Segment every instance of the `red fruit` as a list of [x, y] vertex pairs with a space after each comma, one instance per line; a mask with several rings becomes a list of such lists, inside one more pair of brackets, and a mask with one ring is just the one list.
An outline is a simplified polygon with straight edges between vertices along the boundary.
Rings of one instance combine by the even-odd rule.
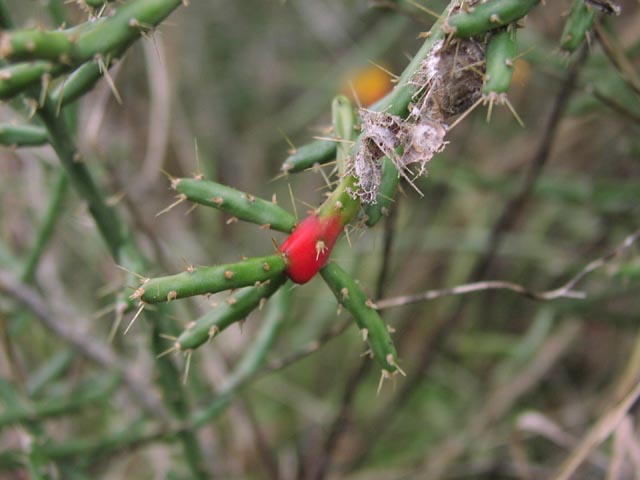
[[341, 219], [336, 216], [321, 218], [313, 214], [302, 221], [280, 247], [280, 251], [284, 254], [287, 261], [286, 274], [295, 282], [301, 284], [308, 282], [322, 267], [328, 259], [332, 249], [342, 229]]

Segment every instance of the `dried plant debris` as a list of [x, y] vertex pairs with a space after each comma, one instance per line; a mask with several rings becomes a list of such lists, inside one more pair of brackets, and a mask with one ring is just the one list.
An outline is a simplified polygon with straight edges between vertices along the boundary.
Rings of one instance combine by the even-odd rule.
[[483, 47], [476, 41], [472, 39], [464, 39], [447, 42], [441, 41], [437, 42], [410, 82], [417, 87], [417, 102], [411, 109], [411, 116], [426, 117], [431, 120], [443, 123], [453, 116], [463, 113], [480, 98], [483, 81], [484, 57], [485, 53]]
[[622, 10], [619, 4], [615, 2], [608, 0], [586, 0], [586, 3], [592, 7], [597, 9], [602, 12], [609, 15], [620, 15]]
[[395, 164], [399, 156], [397, 151], [404, 141], [405, 133], [405, 121], [400, 117], [380, 112], [376, 112], [361, 108], [359, 113], [362, 120], [362, 127], [361, 144], [353, 160], [349, 173], [354, 175], [358, 180], [358, 189], [356, 193], [364, 203], [375, 203], [381, 179], [382, 164], [380, 160], [387, 155]]
[[392, 160], [400, 175], [411, 181], [409, 166], [418, 165], [418, 175], [426, 173], [426, 165], [436, 153], [441, 152], [446, 144], [447, 121], [452, 117], [463, 113], [481, 98], [484, 72], [484, 46], [473, 38], [448, 41], [440, 41], [435, 44], [430, 53], [410, 81], [416, 88], [407, 119], [385, 113], [361, 109], [362, 131], [360, 146], [352, 161], [350, 172], [358, 178], [359, 189], [356, 193], [364, 203], [375, 203], [381, 178], [381, 159], [385, 156]]

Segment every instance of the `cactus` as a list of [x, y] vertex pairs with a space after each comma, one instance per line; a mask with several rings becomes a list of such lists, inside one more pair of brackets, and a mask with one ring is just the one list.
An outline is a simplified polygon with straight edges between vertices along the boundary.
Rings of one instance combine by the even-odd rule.
[[587, 37], [588, 33], [592, 26], [596, 13], [596, 9], [586, 4], [585, 0], [574, 0], [572, 4], [571, 10], [565, 24], [561, 37], [561, 48], [565, 51], [570, 53], [575, 51]]
[[196, 203], [216, 208], [229, 213], [240, 220], [247, 221], [268, 228], [287, 233], [292, 231], [296, 222], [295, 217], [273, 203], [221, 184], [197, 178], [193, 179], [183, 178], [172, 180], [172, 188], [190, 201]]
[[489, 41], [486, 54], [486, 72], [482, 92], [485, 97], [491, 99], [499, 98], [507, 93], [510, 87], [513, 74], [517, 49], [516, 34], [516, 27], [510, 26], [493, 35]]
[[490, 0], [486, 2], [467, 7], [466, 11], [457, 12], [446, 19], [446, 23], [445, 30], [452, 33], [456, 36], [462, 38], [475, 36], [507, 25], [519, 20], [531, 11], [541, 0]]
[[329, 140], [318, 140], [295, 149], [287, 158], [284, 162], [281, 168], [284, 173], [297, 173], [311, 168], [317, 165], [323, 165], [335, 159], [336, 151], [336, 143]]
[[285, 270], [286, 264], [282, 255], [277, 254], [269, 256], [250, 258], [234, 264], [225, 264], [213, 267], [191, 267], [185, 272], [174, 275], [144, 280], [142, 285], [132, 294], [131, 298], [148, 303], [166, 302], [186, 297], [214, 293], [221, 291], [244, 287], [276, 278]]
[[[476, 331], [472, 321], [458, 330], [463, 307], [446, 304], [387, 317], [405, 329], [396, 340], [404, 357], [401, 363], [389, 328], [379, 310], [425, 299], [466, 294], [489, 286], [512, 285], [513, 292], [526, 294], [527, 290], [506, 282], [486, 281], [378, 301], [393, 280], [404, 289], [426, 276], [433, 256], [434, 270], [449, 281], [462, 272], [484, 273], [499, 249], [504, 230], [522, 220], [519, 212], [533, 194], [548, 200], [555, 195], [576, 209], [578, 203], [589, 204], [591, 190], [584, 188], [582, 179], [562, 195], [557, 192], [562, 188], [545, 178], [540, 184], [535, 184], [551, 149], [566, 98], [559, 95], [521, 191], [507, 185], [501, 171], [512, 172], [512, 165], [491, 169], [487, 176], [462, 165], [479, 141], [471, 137], [471, 148], [458, 146], [479, 130], [495, 141], [504, 141], [510, 130], [475, 124], [474, 130], [448, 132], [479, 105], [507, 103], [517, 52], [517, 30], [524, 27], [519, 21], [540, 2], [536, 0], [451, 0], [429, 32], [420, 35], [425, 41], [397, 80], [394, 90], [375, 104], [357, 110], [345, 96], [336, 96], [331, 104], [331, 130], [323, 129], [322, 138], [293, 149], [283, 163], [276, 183], [269, 184], [260, 175], [275, 166], [269, 163], [246, 174], [247, 163], [258, 153], [273, 160], [271, 151], [252, 138], [270, 134], [261, 122], [257, 126], [245, 121], [259, 109], [250, 104], [250, 95], [230, 107], [224, 105], [210, 124], [192, 116], [189, 104], [215, 99], [219, 89], [226, 94], [228, 69], [205, 76], [215, 88], [184, 99], [185, 108], [170, 109], [174, 88], [182, 95], [182, 85], [171, 83], [166, 98], [154, 91], [148, 100], [152, 109], [166, 100], [167, 116], [171, 118], [162, 129], [152, 124], [146, 131], [150, 145], [167, 144], [166, 169], [181, 172], [170, 181], [179, 201], [201, 206], [203, 236], [191, 239], [184, 220], [174, 212], [154, 224], [176, 232], [167, 243], [146, 222], [158, 209], [151, 180], [142, 188], [118, 183], [135, 175], [136, 155], [144, 148], [123, 139], [120, 151], [93, 150], [76, 121], [101, 102], [72, 105], [91, 90], [110, 68], [128, 56], [127, 69], [138, 59], [127, 49], [138, 39], [149, 34], [186, 0], [77, 0], [77, 6], [67, 7], [63, 0], [48, 0], [49, 16], [58, 29], [15, 29], [3, 0], [0, 0], [0, 98], [11, 100], [6, 109], [15, 108], [18, 119], [7, 119], [0, 125], [0, 144], [13, 148], [50, 145], [60, 163], [53, 170], [50, 150], [25, 151], [25, 165], [39, 167], [47, 186], [47, 209], [28, 211], [20, 220], [38, 219], [38, 226], [19, 236], [8, 228], [9, 251], [0, 242], [0, 259], [10, 259], [10, 269], [22, 279], [8, 299], [2, 298], [1, 319], [8, 318], [3, 346], [6, 346], [10, 379], [0, 381], [0, 398], [9, 406], [0, 416], [0, 426], [21, 424], [17, 431], [22, 449], [0, 453], [0, 477], [10, 463], [29, 468], [32, 478], [48, 478], [49, 472], [62, 478], [86, 478], [82, 469], [93, 470], [104, 458], [148, 443], [159, 443], [172, 463], [167, 478], [211, 478], [214, 474], [251, 477], [247, 472], [208, 464], [208, 456], [201, 454], [210, 433], [198, 435], [198, 428], [217, 428], [213, 423], [246, 386], [247, 401], [216, 433], [224, 445], [228, 432], [235, 428], [235, 415], [248, 417], [242, 428], [253, 428], [270, 477], [280, 478], [280, 455], [271, 455], [251, 410], [259, 421], [273, 409], [268, 388], [252, 389], [254, 379], [291, 365], [323, 346], [354, 321], [372, 358], [351, 372], [342, 392], [332, 391], [337, 415], [319, 444], [311, 434], [310, 455], [299, 466], [307, 476], [319, 479], [354, 470], [363, 457], [370, 443], [356, 445], [362, 458], [346, 458], [344, 470], [331, 471], [332, 455], [347, 420], [368, 422], [371, 412], [353, 410], [376, 405], [371, 428], [389, 424], [396, 411], [412, 397], [432, 362], [439, 360], [438, 348], [452, 331], [461, 334], [450, 343], [457, 361], [465, 361], [477, 348], [489, 361], [482, 361], [481, 372], [506, 359], [504, 371], [512, 372], [526, 358], [513, 355], [513, 336], [522, 325], [510, 325], [508, 335]], [[66, 322], [80, 314], [59, 294], [81, 298], [69, 286], [91, 290], [81, 300], [93, 298], [98, 282], [86, 287], [74, 276], [65, 289], [56, 283], [54, 268], [37, 270], [48, 246], [54, 238], [61, 244], [82, 231], [87, 216], [96, 225], [85, 238], [101, 237], [105, 248], [100, 262], [86, 264], [86, 268], [106, 270], [119, 265], [127, 272], [118, 276], [118, 291], [107, 295], [98, 306], [115, 308], [117, 319], [137, 308], [148, 321], [136, 324], [134, 336], [106, 338], [109, 326], [87, 320], [90, 333], [81, 335]], [[448, 403], [452, 391], [457, 403], [447, 413], [456, 420], [479, 406], [477, 427], [496, 419], [494, 396], [487, 395], [485, 408], [475, 399], [484, 382], [466, 383], [466, 371], [449, 378], [444, 369], [428, 379], [435, 382], [459, 382], [465, 388], [453, 388], [447, 383], [447, 399], [442, 403], [435, 388], [417, 395], [415, 403], [427, 410]], [[425, 218], [404, 205], [396, 226], [387, 221], [382, 236], [365, 228], [375, 226], [393, 206], [401, 181], [418, 189], [417, 176], [425, 174], [432, 158], [437, 165], [432, 173], [444, 195], [436, 200], [429, 189], [424, 192], [430, 219], [437, 223], [433, 233], [417, 239], [416, 230]], [[95, 422], [95, 436], [74, 441], [47, 437], [50, 417], [75, 415], [86, 407], [108, 411], [107, 403], [126, 404], [127, 412], [119, 418], [122, 430], [111, 429], [112, 421]], [[49, 339], [26, 327], [35, 318], [47, 325], [48, 313], [61, 328], [48, 330], [70, 345], [68, 357], [33, 394], [34, 362], [54, 363], [49, 357]], [[474, 192], [463, 213], [451, 219], [446, 215], [445, 197], [472, 184], [492, 187], [491, 195], [516, 193], [500, 217], [490, 208], [475, 212], [484, 196]], [[596, 11], [595, 0], [575, 0], [560, 44], [565, 52], [575, 51], [588, 36]], [[187, 178], [185, 137], [213, 133], [207, 151], [215, 152], [204, 162], [204, 171], [215, 171], [215, 178], [233, 178], [235, 188], [202, 177]], [[389, 392], [389, 404], [374, 402], [358, 384], [368, 380], [366, 366], [382, 369], [383, 378], [402, 373], [399, 363], [412, 366], [410, 379], [399, 384], [399, 392]], [[468, 262], [481, 248], [439, 221], [452, 220], [455, 228], [472, 216], [475, 228], [486, 218], [499, 218], [492, 230], [487, 230], [487, 249], [475, 266]], [[341, 379], [345, 344], [341, 339], [325, 358], [326, 365], [311, 373], [322, 378], [313, 394], [324, 396], [326, 384]], [[191, 266], [172, 276], [181, 259], [188, 264], [195, 243], [198, 256], [229, 257], [227, 249], [258, 247], [241, 260], [213, 266]], [[335, 301], [325, 302], [313, 285], [298, 286], [316, 280], [325, 283], [349, 318], [327, 327], [321, 321], [318, 305], [334, 310]], [[249, 228], [225, 230], [220, 236], [217, 222], [212, 235], [206, 215], [221, 213], [254, 224], [255, 239], [236, 236], [252, 234]], [[317, 177], [305, 183], [306, 194], [317, 200], [296, 197], [301, 193], [291, 175], [332, 164], [322, 170], [326, 197], [310, 191], [319, 184]], [[304, 119], [318, 114], [307, 99], [279, 114], [274, 110], [273, 131], [284, 118], [288, 130], [295, 123], [307, 127], [295, 114], [305, 108]], [[247, 193], [291, 186], [293, 213], [272, 201]], [[540, 361], [522, 378], [535, 379], [550, 365], [547, 354], [559, 355], [564, 346], [549, 334], [549, 348], [541, 349]], [[503, 267], [543, 250], [514, 233], [510, 253], [518, 252]], [[529, 353], [554, 323], [547, 311], [525, 342]], [[634, 79], [624, 60], [635, 51], [616, 51], [608, 53], [622, 64], [625, 76], [614, 72], [617, 80]], [[284, 388], [299, 375], [310, 392], [317, 379], [304, 369], [288, 373]], [[261, 322], [256, 336], [252, 328], [240, 336], [229, 327], [248, 319]], [[437, 160], [449, 141], [459, 161], [452, 168]], [[121, 109], [127, 109], [142, 88], [124, 85]], [[571, 59], [571, 72], [562, 91], [571, 92], [578, 77], [578, 56]], [[175, 58], [181, 42], [174, 42], [164, 61], [168, 71], [176, 72]], [[212, 55], [226, 67], [224, 57], [236, 52], [229, 44], [212, 49]], [[550, 207], [535, 221], [546, 228], [558, 224]], [[609, 192], [603, 210], [620, 207], [618, 198], [628, 190]], [[466, 249], [459, 265], [449, 265], [444, 262], [450, 250]], [[245, 73], [262, 64], [249, 57], [235, 60]], [[68, 388], [82, 374], [99, 380], [77, 389]], [[416, 15], [425, 9], [413, 1], [378, 3], [409, 7]], [[72, 247], [65, 251], [63, 261], [73, 265], [77, 276], [77, 253]], [[15, 150], [8, 150], [10, 172], [23, 162]], [[544, 60], [558, 75], [567, 57]], [[577, 228], [570, 215], [560, 233], [562, 240]], [[86, 16], [88, 21], [74, 25], [59, 12], [73, 11], [75, 19]], [[474, 449], [473, 430], [457, 448]], [[131, 155], [127, 168], [113, 162], [116, 155]], [[237, 133], [233, 142], [220, 142], [220, 131]], [[521, 51], [529, 52], [530, 35], [520, 35]], [[5, 277], [12, 274], [0, 268], [0, 291], [7, 291]], [[619, 148], [630, 156], [638, 146], [630, 141]], [[82, 208], [66, 209], [74, 199], [86, 203], [88, 214]], [[266, 430], [268, 433], [297, 426], [283, 422]], [[577, 294], [562, 305], [562, 312], [575, 308]], [[11, 343], [34, 345], [15, 355]], [[258, 93], [263, 86], [247, 75], [247, 83]], [[354, 442], [373, 442], [371, 435], [354, 435]], [[272, 230], [274, 249], [259, 228]], [[42, 199], [35, 195], [26, 199], [29, 210]], [[210, 299], [186, 299], [218, 293], [215, 307]], [[297, 219], [296, 205], [307, 204], [307, 212]], [[155, 88], [158, 79], [150, 68], [147, 80]], [[268, 108], [284, 106], [277, 93]], [[613, 255], [592, 263], [587, 269], [604, 265]], [[339, 74], [330, 74], [332, 87], [342, 83]], [[597, 239], [600, 244], [616, 232], [613, 228]], [[109, 137], [117, 129], [105, 128], [100, 141]], [[251, 187], [242, 187], [235, 174], [240, 173]], [[237, 171], [226, 171], [228, 160], [238, 164]], [[391, 264], [389, 259], [404, 255], [403, 263]], [[415, 253], [418, 239], [427, 254]], [[7, 217], [14, 214], [14, 204], [7, 203]], [[579, 77], [581, 82], [591, 82], [595, 74]], [[492, 322], [491, 329], [498, 329], [504, 317]], [[593, 101], [589, 84], [582, 93]], [[406, 320], [424, 319], [426, 327]], [[84, 356], [95, 364], [87, 367], [81, 361]], [[389, 38], [377, 38], [380, 50]], [[441, 217], [435, 218], [435, 208], [443, 206]], [[361, 272], [362, 285], [350, 271]], [[403, 236], [397, 249], [391, 239]], [[130, 475], [145, 476], [132, 466]], [[535, 48], [528, 59], [535, 67]], [[271, 360], [266, 353], [277, 343]], [[56, 224], [66, 222], [54, 237]], [[596, 229], [599, 222], [589, 222], [588, 229]], [[550, 297], [528, 295], [542, 302]], [[634, 212], [620, 208], [625, 218]], [[299, 300], [294, 306], [289, 300], [297, 294]], [[67, 187], [75, 189], [64, 201]], [[383, 21], [383, 12], [370, 21]], [[626, 379], [638, 378], [631, 369]], [[547, 2], [548, 13], [558, 9]], [[496, 385], [504, 380], [499, 369]], [[82, 246], [97, 249], [89, 240]], [[158, 277], [140, 278], [157, 271]], [[268, 301], [266, 314], [258, 313]], [[125, 368], [136, 360], [135, 370]], [[567, 292], [555, 289], [558, 298]], [[111, 332], [120, 332], [117, 321]]]
[[259, 307], [284, 284], [286, 277], [281, 274], [256, 286], [248, 287], [242, 291], [229, 297], [226, 301], [222, 302], [211, 311], [195, 321], [188, 324], [176, 341], [176, 348], [182, 351], [191, 350], [197, 348], [220, 333], [232, 324], [243, 320], [254, 310]]

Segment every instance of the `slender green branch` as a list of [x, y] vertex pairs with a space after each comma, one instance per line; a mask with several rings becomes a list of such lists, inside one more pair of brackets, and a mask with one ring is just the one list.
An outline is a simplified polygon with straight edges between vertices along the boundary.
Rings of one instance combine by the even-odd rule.
[[46, 130], [41, 127], [29, 125], [0, 124], [0, 144], [11, 147], [34, 146], [40, 146], [46, 144], [48, 141], [48, 136]]
[[199, 179], [182, 178], [173, 180], [172, 187], [179, 193], [185, 196], [190, 201], [225, 211], [240, 219], [282, 232], [289, 233], [293, 230], [296, 222], [295, 217], [280, 207], [273, 203], [218, 183]]
[[143, 34], [160, 23], [182, 4], [182, 0], [134, 0], [118, 8], [113, 16], [104, 17], [94, 22], [87, 22], [66, 30], [51, 30], [31, 29], [6, 31], [0, 35], [0, 58], [8, 60], [47, 60], [70, 66], [76, 66], [88, 61], [98, 55], [104, 55], [129, 46]]
[[[92, 23], [88, 22], [67, 30], [46, 31], [38, 29], [8, 30], [0, 34], [0, 60], [19, 61], [23, 59], [28, 61], [4, 67], [0, 71], [0, 99], [9, 98], [42, 81], [43, 75], [49, 75], [52, 79], [83, 64], [89, 65], [80, 71], [81, 78], [69, 88], [71, 101], [90, 88], [100, 76], [104, 65], [109, 65], [113, 59], [118, 58], [139, 37], [154, 28], [181, 4], [183, 0], [134, 0], [118, 8], [115, 14]], [[95, 62], [96, 57], [102, 61]]]
[[285, 270], [286, 264], [282, 255], [277, 254], [267, 256], [250, 258], [234, 264], [227, 264], [211, 267], [194, 267], [185, 272], [179, 274], [146, 280], [143, 284], [134, 294], [132, 298], [148, 303], [164, 302], [191, 296], [215, 293], [220, 291], [244, 287], [276, 278]]
[[37, 233], [35, 241], [21, 273], [21, 280], [26, 283], [30, 283], [36, 271], [37, 266], [44, 251], [52, 236], [58, 220], [62, 212], [61, 205], [68, 188], [68, 181], [66, 172], [61, 168], [52, 189], [47, 209], [45, 213], [41, 224]]
[[393, 372], [397, 370], [397, 354], [389, 332], [384, 321], [377, 312], [373, 303], [365, 294], [350, 275], [336, 264], [331, 262], [321, 270], [321, 275], [334, 294], [338, 301], [352, 314], [371, 350], [373, 356], [385, 372]]
[[282, 274], [269, 281], [257, 286], [249, 287], [239, 293], [234, 295], [194, 322], [190, 324], [178, 338], [176, 344], [181, 351], [197, 348], [221, 332], [232, 324], [243, 320], [254, 310], [259, 307], [285, 283], [287, 277]]
[[475, 5], [466, 11], [462, 11], [450, 16], [446, 21], [446, 25], [445, 30], [450, 31], [459, 37], [469, 37], [481, 34], [491, 30], [496, 29], [517, 21], [529, 13], [541, 0], [493, 0], [488, 2]]
[[96, 379], [74, 389], [71, 393], [55, 398], [47, 398], [34, 404], [30, 404], [24, 401], [3, 411], [0, 415], [0, 428], [13, 424], [32, 421], [40, 421], [48, 418], [72, 413], [84, 407], [107, 399], [120, 383], [120, 377], [111, 373], [110, 375]]
[[329, 140], [317, 140], [294, 150], [287, 158], [284, 162], [281, 168], [284, 173], [296, 173], [313, 167], [316, 165], [323, 165], [335, 159], [336, 155], [336, 142]]

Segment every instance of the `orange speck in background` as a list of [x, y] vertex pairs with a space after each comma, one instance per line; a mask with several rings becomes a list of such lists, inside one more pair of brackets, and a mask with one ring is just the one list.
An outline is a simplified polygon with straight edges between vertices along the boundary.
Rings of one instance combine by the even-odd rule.
[[518, 87], [522, 87], [526, 86], [531, 75], [531, 68], [530, 64], [526, 61], [522, 59], [517, 59], [515, 63], [514, 74], [513, 72], [512, 83]]
[[379, 67], [372, 64], [351, 72], [343, 83], [341, 91], [346, 95], [355, 103], [359, 102], [364, 107], [372, 105], [383, 97], [392, 90], [393, 86], [391, 75]]

